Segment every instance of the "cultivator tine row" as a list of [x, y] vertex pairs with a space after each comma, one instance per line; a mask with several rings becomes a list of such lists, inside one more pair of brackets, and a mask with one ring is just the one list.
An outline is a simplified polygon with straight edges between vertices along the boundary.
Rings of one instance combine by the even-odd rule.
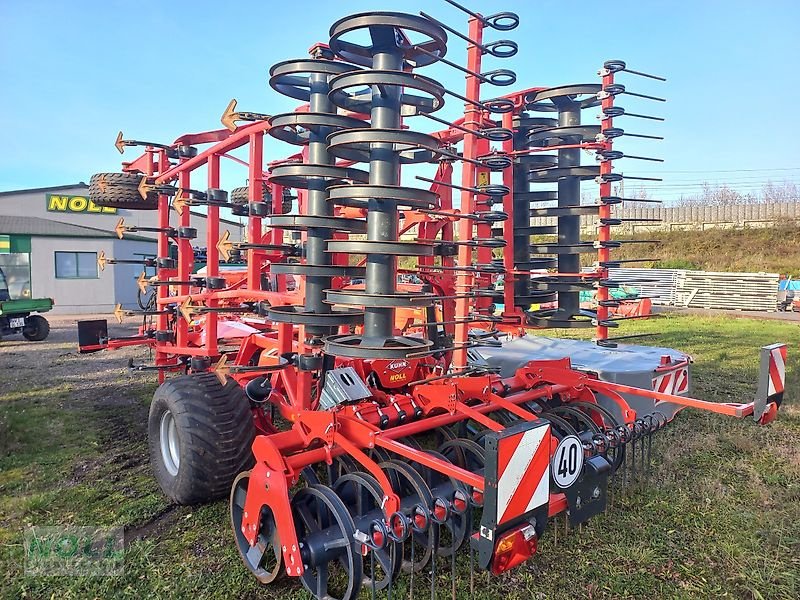
[[[115, 173], [93, 175], [91, 189], [99, 205], [130, 205], [159, 211], [155, 226], [116, 224], [118, 237], [137, 232], [157, 235], [157, 257], [112, 259], [98, 252], [99, 267], [122, 262], [156, 270], [136, 278], [141, 312], [116, 307], [115, 316], [138, 315], [144, 319], [138, 336], [109, 340], [106, 321], [86, 321], [78, 328], [82, 352], [142, 343], [155, 349], [154, 365], [130, 365], [133, 370], [155, 369], [161, 382], [151, 407], [150, 426], [158, 481], [174, 501], [187, 504], [220, 497], [232, 482], [229, 505], [235, 540], [244, 565], [263, 584], [274, 584], [281, 575], [296, 577], [314, 598], [351, 600], [363, 593], [373, 598], [476, 597], [474, 566], [498, 576], [537, 553], [542, 536], [577, 526], [608, 509], [613, 494], [648, 481], [655, 435], [685, 406], [769, 423], [783, 398], [785, 345], [764, 348], [758, 394], [751, 404], [711, 403], [689, 398], [689, 357], [666, 348], [635, 347], [615, 351], [618, 343], [651, 334], [607, 335], [626, 321], [647, 318], [653, 294], [629, 287], [656, 284], [655, 278], [612, 276], [608, 269], [649, 259], [612, 257], [613, 249], [654, 241], [612, 239], [610, 228], [654, 223], [613, 212], [626, 203], [653, 201], [624, 195], [623, 182], [655, 178], [622, 175], [613, 168], [623, 160], [661, 162], [645, 152], [631, 155], [612, 146], [626, 136], [653, 141], [662, 137], [618, 128], [613, 119], [629, 116], [653, 123], [661, 117], [623, 110], [615, 101], [664, 101], [615, 81], [622, 74], [662, 82], [660, 77], [629, 69], [623, 61], [606, 61], [598, 82], [519, 90], [498, 97], [496, 91], [515, 84], [515, 72], [483, 61], [506, 60], [519, 53], [516, 41], [484, 39], [516, 29], [520, 18], [510, 11], [483, 16], [452, 0], [446, 3], [469, 17], [465, 33], [426, 13], [369, 12], [348, 16], [332, 24], [328, 44], [314, 44], [308, 56], [276, 63], [269, 70], [269, 88], [302, 104], [295, 111], [276, 114], [239, 111], [233, 99], [221, 117], [226, 129], [182, 136], [169, 146], [118, 138], [117, 147], [143, 145], [144, 154]], [[187, 464], [174, 454], [196, 440], [214, 466], [202, 483], [182, 474]], [[529, 335], [533, 328], [596, 328], [594, 343]], [[226, 191], [220, 187], [222, 158], [248, 166], [247, 186]], [[467, 81], [462, 94], [419, 72], [436, 63], [455, 71]], [[221, 210], [229, 210], [247, 224], [240, 240], [221, 225]], [[452, 123], [438, 111], [455, 97], [464, 115]], [[457, 63], [447, 45], [454, 39], [467, 44], [467, 64]], [[457, 581], [458, 553], [469, 561], [469, 591]], [[202, 236], [193, 226], [192, 206], [202, 206], [207, 220]], [[186, 430], [172, 410], [210, 425]], [[581, 219], [590, 218], [598, 228], [590, 240], [581, 236]], [[434, 177], [404, 173], [427, 164], [436, 165]], [[266, 152], [289, 146], [289, 157], [265, 160]], [[582, 201], [581, 184], [599, 186], [591, 201]], [[600, 124], [587, 125], [586, 111], [600, 112]], [[446, 127], [432, 133], [417, 130], [419, 123]], [[200, 167], [207, 172], [202, 186], [191, 175]], [[247, 161], [231, 153], [247, 146]]]
[[224, 126], [231, 131], [236, 131], [237, 127], [236, 123], [239, 121], [246, 121], [250, 122], [257, 121], [267, 121], [271, 118], [267, 114], [244, 111], [236, 111], [237, 105], [237, 99], [232, 99], [226, 108], [220, 120], [223, 125]]
[[168, 269], [173, 268], [174, 264], [174, 259], [167, 257], [146, 258], [138, 259], [118, 259], [110, 258], [105, 255], [105, 251], [98, 251], [97, 264], [101, 271], [105, 270], [107, 265], [122, 264], [132, 264], [141, 265], [145, 267], [158, 267]]
[[124, 154], [125, 147], [139, 146], [143, 146], [149, 149], [161, 149], [164, 153], [165, 157], [173, 159], [179, 158], [184, 159], [192, 158], [197, 155], [197, 149], [191, 145], [181, 144], [168, 145], [164, 144], [129, 139], [125, 139], [121, 130], [118, 134], [114, 144], [120, 154]]
[[180, 228], [165, 227], [125, 226], [124, 218], [120, 218], [115, 227], [115, 231], [119, 239], [123, 239], [125, 232], [153, 232], [165, 234], [167, 237], [175, 239], [179, 238], [190, 240], [197, 238], [197, 232], [196, 228], [190, 227], [178, 227]]

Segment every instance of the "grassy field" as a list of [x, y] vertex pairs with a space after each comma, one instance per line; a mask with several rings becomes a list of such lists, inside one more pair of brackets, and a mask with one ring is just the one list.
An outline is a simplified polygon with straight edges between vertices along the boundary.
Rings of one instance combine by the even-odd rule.
[[[77, 356], [71, 324], [55, 324], [52, 339], [40, 344], [8, 340], [0, 343], [0, 598], [309, 598], [294, 581], [262, 588], [241, 565], [232, 540], [225, 503], [193, 507], [170, 507], [153, 482], [148, 465], [145, 427], [148, 402], [156, 383], [151, 375], [127, 375], [127, 358], [144, 358], [141, 349]], [[646, 342], [686, 350], [695, 357], [695, 396], [721, 402], [750, 400], [756, 386], [759, 346], [778, 340], [790, 343], [786, 401], [777, 421], [768, 427], [695, 412], [684, 412], [655, 439], [653, 464], [647, 483], [616, 487], [609, 512], [566, 534], [564, 519], [552, 521], [537, 556], [522, 567], [497, 579], [474, 574], [475, 598], [535, 599], [600, 598], [796, 598], [800, 596], [800, 377], [797, 354], [800, 343], [800, 324], [718, 317], [670, 316], [629, 326], [625, 331], [660, 332]], [[124, 526], [126, 539], [125, 573], [118, 577], [24, 577], [22, 536], [25, 526], [63, 524]], [[469, 598], [470, 574], [466, 551], [457, 564], [457, 597]], [[450, 597], [450, 564], [444, 560], [437, 566], [439, 598]], [[417, 577], [414, 597], [429, 598], [429, 577]], [[408, 598], [405, 578], [394, 589], [394, 598]]]
[[649, 258], [658, 259], [653, 263], [644, 263], [635, 266], [662, 266], [666, 268], [685, 268], [710, 271], [787, 273], [796, 278], [800, 276], [800, 228], [796, 225], [788, 225], [781, 227], [730, 229], [711, 229], [703, 231], [661, 231], [639, 234], [635, 237], [615, 236], [621, 239], [658, 240], [656, 244], [627, 244], [614, 251], [614, 257], [619, 259], [632, 258]]

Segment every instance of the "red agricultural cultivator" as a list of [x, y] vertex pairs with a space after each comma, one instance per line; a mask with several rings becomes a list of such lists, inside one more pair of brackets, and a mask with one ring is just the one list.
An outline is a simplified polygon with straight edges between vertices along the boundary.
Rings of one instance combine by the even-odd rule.
[[[273, 115], [238, 111], [234, 100], [222, 116], [225, 129], [183, 136], [167, 145], [118, 138], [116, 147], [144, 146], [144, 153], [115, 173], [98, 174], [91, 179], [91, 196], [96, 205], [158, 210], [158, 257], [139, 261], [157, 270], [154, 278], [139, 277], [141, 291], [155, 290], [138, 336], [109, 340], [105, 321], [82, 322], [79, 333], [83, 352], [143, 343], [154, 350], [154, 368], [162, 379], [151, 406], [149, 428], [152, 465], [165, 493], [181, 504], [229, 496], [234, 535], [245, 565], [265, 584], [283, 575], [298, 577], [315, 598], [356, 598], [363, 586], [389, 594], [399, 573], [435, 572], [438, 556], [454, 562], [462, 545], [481, 568], [498, 575], [532, 556], [551, 519], [563, 513], [576, 525], [606, 509], [609, 478], [646, 465], [652, 436], [685, 407], [769, 422], [782, 400], [785, 345], [764, 348], [758, 398], [747, 404], [717, 404], [689, 398], [689, 358], [671, 349], [620, 345], [607, 333], [628, 318], [616, 310], [628, 298], [610, 293], [622, 285], [608, 276], [614, 247], [612, 207], [628, 200], [615, 194], [615, 161], [636, 158], [611, 147], [622, 137], [659, 138], [622, 130], [616, 119], [656, 119], [618, 106], [619, 98], [661, 102], [661, 98], [628, 91], [617, 79], [624, 75], [659, 80], [616, 60], [605, 62], [595, 83], [533, 88], [484, 98], [486, 88], [512, 86], [517, 76], [508, 69], [485, 70], [483, 60], [511, 59], [519, 50], [512, 40], [486, 41], [483, 34], [515, 30], [520, 18], [508, 11], [485, 17], [447, 0], [469, 17], [465, 34], [428, 15], [374, 12], [348, 16], [331, 25], [329, 43], [312, 46], [309, 57], [277, 63], [270, 71], [270, 88], [302, 103], [295, 112]], [[464, 72], [467, 91], [455, 92], [419, 72], [436, 62]], [[247, 166], [248, 186], [226, 193], [220, 186], [220, 162], [227, 157]], [[594, 342], [557, 340], [531, 335], [532, 329], [596, 327]], [[239, 241], [219, 229], [221, 208], [247, 220], [246, 239]], [[200, 206], [208, 214], [203, 267], [189, 208]], [[467, 67], [446, 58], [448, 35], [467, 44]], [[463, 117], [452, 123], [435, 115], [449, 97], [464, 105]], [[580, 216], [599, 216], [597, 240], [581, 239]], [[591, 204], [581, 203], [581, 182], [600, 186]], [[580, 307], [580, 291], [596, 291], [596, 311]], [[600, 121], [582, 125], [582, 115], [594, 108]], [[438, 123], [431, 134], [412, 129], [419, 123]], [[596, 254], [593, 266], [581, 268], [581, 255]], [[208, 173], [204, 183], [191, 176], [200, 167]], [[247, 161], [230, 154], [246, 146]], [[101, 255], [102, 268], [115, 259]]]

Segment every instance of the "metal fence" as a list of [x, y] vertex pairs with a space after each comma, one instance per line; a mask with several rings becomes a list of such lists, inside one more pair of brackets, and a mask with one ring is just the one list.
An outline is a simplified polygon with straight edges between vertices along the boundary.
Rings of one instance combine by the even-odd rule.
[[677, 279], [679, 271], [674, 269], [619, 268], [617, 269], [609, 269], [610, 279], [629, 285], [637, 289], [641, 296], [651, 297], [653, 304], [666, 305], [677, 305]]
[[636, 288], [642, 296], [651, 297], [653, 304], [695, 308], [765, 311], [777, 311], [779, 274], [766, 273], [734, 273], [697, 271], [670, 269], [610, 269], [610, 278]]
[[[718, 228], [769, 227], [793, 221], [800, 223], [800, 202], [785, 202], [783, 203], [765, 203], [716, 206], [702, 206], [698, 205], [673, 207], [647, 205], [639, 203], [612, 206], [612, 213], [614, 217], [626, 219], [658, 219], [660, 222], [636, 223], [624, 223], [617, 231], [632, 233], [659, 230], [702, 230]], [[594, 232], [598, 223], [598, 216], [581, 216], [581, 227], [584, 233]], [[557, 220], [553, 217], [533, 219], [532, 223], [536, 225], [553, 225]]]

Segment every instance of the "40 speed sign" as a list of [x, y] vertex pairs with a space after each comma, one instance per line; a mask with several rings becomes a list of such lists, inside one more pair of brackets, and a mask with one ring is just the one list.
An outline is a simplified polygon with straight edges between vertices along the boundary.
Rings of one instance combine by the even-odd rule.
[[561, 439], [551, 460], [551, 472], [554, 483], [560, 488], [565, 489], [573, 485], [580, 475], [582, 471], [584, 462], [584, 456], [583, 445], [578, 437], [574, 435], [570, 435]]

